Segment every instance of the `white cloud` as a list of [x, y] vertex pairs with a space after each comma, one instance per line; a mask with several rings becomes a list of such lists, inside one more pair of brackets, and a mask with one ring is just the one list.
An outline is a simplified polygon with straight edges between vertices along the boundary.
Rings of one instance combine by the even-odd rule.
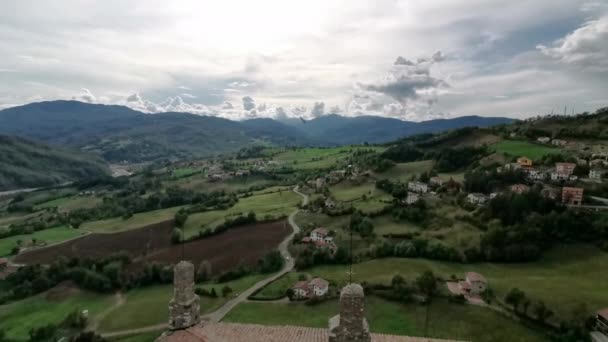
[[90, 90], [86, 88], [82, 88], [81, 92], [77, 95], [73, 96], [72, 99], [75, 100], [90, 103], [95, 103], [97, 102], [97, 98], [92, 94]]

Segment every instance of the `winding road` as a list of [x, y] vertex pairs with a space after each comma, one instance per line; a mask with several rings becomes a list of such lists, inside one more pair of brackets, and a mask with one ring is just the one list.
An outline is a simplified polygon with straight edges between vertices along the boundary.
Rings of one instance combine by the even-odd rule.
[[[292, 228], [292, 232], [279, 244], [278, 249], [286, 262], [281, 270], [277, 273], [265, 279], [258, 282], [229, 301], [215, 311], [201, 317], [202, 319], [213, 322], [219, 322], [235, 307], [239, 304], [246, 301], [249, 296], [274, 281], [293, 270], [295, 266], [295, 262], [288, 249], [295, 235], [300, 232], [300, 228], [295, 221], [295, 217], [298, 213], [300, 209], [297, 209], [288, 216], [288, 223]], [[156, 325], [133, 329], [100, 334], [105, 338], [110, 338], [156, 331], [166, 329], [167, 324]], [[307, 205], [309, 200], [308, 195], [300, 192], [297, 186], [292, 190], [303, 198], [302, 205]]]

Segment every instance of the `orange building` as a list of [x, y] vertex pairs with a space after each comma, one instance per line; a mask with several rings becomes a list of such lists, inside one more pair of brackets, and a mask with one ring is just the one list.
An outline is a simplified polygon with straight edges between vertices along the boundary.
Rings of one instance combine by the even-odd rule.
[[533, 165], [533, 161], [529, 158], [524, 156], [517, 159], [517, 163], [522, 167], [532, 167]]
[[562, 190], [562, 203], [564, 203], [570, 205], [581, 205], [583, 200], [583, 197], [584, 189], [580, 188], [572, 187], [563, 187]]

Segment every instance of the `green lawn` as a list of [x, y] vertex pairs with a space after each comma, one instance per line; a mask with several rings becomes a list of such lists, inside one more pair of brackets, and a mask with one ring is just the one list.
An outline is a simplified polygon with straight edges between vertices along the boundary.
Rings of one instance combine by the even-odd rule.
[[[489, 280], [489, 285], [501, 299], [512, 287], [517, 287], [524, 291], [533, 300], [543, 300], [559, 318], [569, 319], [574, 308], [583, 302], [592, 311], [608, 306], [608, 293], [604, 284], [608, 284], [608, 273], [602, 271], [608, 263], [608, 253], [601, 252], [596, 247], [579, 245], [555, 248], [547, 253], [540, 261], [529, 263], [499, 264], [493, 263], [464, 264], [441, 262], [423, 259], [391, 258], [373, 260], [354, 265], [355, 280], [388, 284], [394, 275], [399, 274], [412, 280], [425, 270], [432, 270], [438, 275], [448, 279], [452, 274], [461, 276], [468, 271], [476, 271], [482, 273]], [[328, 265], [311, 268], [308, 272], [343, 285], [348, 281], [347, 266]]]
[[427, 160], [423, 161], [420, 161], [404, 163], [399, 163], [390, 169], [384, 172], [377, 175], [379, 179], [389, 179], [394, 181], [398, 181], [405, 182], [410, 180], [412, 176], [417, 176], [424, 172], [428, 172], [433, 168], [434, 162], [433, 160]]
[[299, 280], [300, 274], [307, 274], [305, 273], [290, 272], [265, 287], [252, 297], [255, 299], [265, 299], [282, 297], [286, 296], [286, 292], [288, 288], [289, 288]]
[[175, 179], [177, 179], [187, 177], [201, 172], [201, 170], [200, 169], [185, 167], [183, 168], [178, 168], [172, 171], [171, 177]]
[[534, 160], [537, 160], [545, 155], [552, 154], [556, 154], [560, 153], [560, 149], [531, 143], [530, 142], [514, 140], [504, 140], [500, 142], [489, 146], [493, 151], [504, 153], [515, 157], [524, 156], [528, 157]]
[[90, 208], [94, 207], [98, 204], [101, 203], [102, 199], [98, 197], [92, 196], [77, 196], [62, 197], [57, 199], [42, 203], [34, 207], [36, 211], [37, 210], [54, 207], [58, 207], [60, 211], [64, 212], [71, 211], [76, 209], [85, 208]]
[[[433, 302], [429, 309], [428, 332], [429, 337], [469, 340], [484, 342], [520, 342], [549, 341], [541, 335], [505, 317], [485, 308], [448, 303], [444, 300], [438, 299]], [[292, 325], [327, 328], [329, 318], [339, 313], [339, 303], [334, 300], [311, 306], [300, 303], [279, 304], [275, 303], [242, 303], [227, 315], [224, 321], [270, 325]], [[388, 301], [372, 296], [366, 299], [366, 314], [371, 332], [400, 335], [424, 336], [426, 307], [414, 304], [405, 305]]]
[[114, 233], [134, 229], [168, 220], [173, 218], [176, 212], [184, 206], [176, 207], [135, 214], [130, 219], [125, 220], [120, 217], [102, 220], [87, 222], [81, 225], [80, 229], [91, 231], [97, 233]]
[[29, 241], [35, 238], [38, 244], [45, 242], [48, 244], [56, 243], [76, 237], [85, 233], [84, 231], [73, 229], [66, 226], [60, 226], [53, 228], [47, 229], [35, 232], [32, 234], [18, 235], [0, 239], [0, 256], [6, 256], [10, 254], [12, 249], [17, 245], [17, 241], [20, 240], [23, 242]]
[[[100, 323], [99, 327], [101, 331], [106, 332], [138, 328], [162, 323], [168, 320], [168, 312], [167, 306], [173, 295], [173, 285], [159, 285], [131, 290], [126, 295], [126, 303], [104, 318]], [[203, 314], [213, 311], [222, 305], [238, 293], [248, 288], [258, 281], [269, 275], [251, 275], [240, 279], [220, 284], [209, 284], [198, 286], [209, 289], [214, 288], [220, 296], [219, 298], [214, 298], [202, 297], [200, 303], [202, 315]], [[225, 299], [221, 297], [221, 288], [226, 285], [233, 289], [233, 294]]]
[[113, 297], [109, 295], [104, 295], [81, 291], [76, 289], [68, 289], [64, 298], [47, 298], [46, 292], [42, 294], [5, 305], [0, 306], [0, 330], [4, 330], [9, 339], [17, 341], [27, 341], [29, 330], [36, 327], [40, 327], [49, 324], [59, 324], [72, 310], [88, 310], [91, 318], [113, 304]]
[[347, 202], [359, 199], [364, 195], [368, 197], [372, 196], [375, 191], [382, 191], [375, 188], [375, 184], [371, 183], [364, 183], [360, 185], [353, 185], [346, 181], [330, 187], [330, 191], [337, 201]]
[[257, 195], [239, 199], [237, 203], [231, 208], [224, 210], [217, 210], [194, 214], [189, 216], [184, 226], [184, 233], [186, 238], [197, 234], [202, 229], [211, 229], [224, 222], [225, 218], [251, 212], [255, 212], [259, 220], [268, 215], [273, 217], [277, 217], [290, 214], [302, 201], [302, 197], [290, 190], [286, 190], [280, 192], [266, 193], [270, 190], [268, 188]]
[[407, 222], [396, 222], [388, 215], [382, 215], [384, 216], [377, 217], [373, 219], [374, 227], [374, 232], [379, 236], [390, 234], [401, 234], [408, 233], [419, 232], [423, 229], [421, 227], [415, 224]]

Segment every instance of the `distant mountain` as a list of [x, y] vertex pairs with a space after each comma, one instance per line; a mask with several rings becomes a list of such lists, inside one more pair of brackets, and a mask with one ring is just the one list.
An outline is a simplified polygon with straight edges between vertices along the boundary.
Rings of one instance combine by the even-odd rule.
[[450, 119], [441, 119], [418, 122], [403, 121], [398, 119], [374, 116], [347, 117], [331, 114], [307, 121], [289, 119], [283, 122], [304, 131], [317, 140], [325, 140], [334, 144], [373, 143], [382, 143], [396, 140], [403, 137], [423, 133], [434, 133], [452, 129], [472, 126], [481, 127], [486, 127], [510, 123], [515, 120], [503, 117], [489, 117], [467, 116]]
[[501, 118], [467, 117], [421, 122], [409, 122], [396, 119], [373, 116], [347, 117], [336, 115], [327, 115], [304, 122], [299, 119], [289, 119], [284, 121], [262, 118], [237, 122], [217, 117], [180, 113], [145, 114], [123, 106], [91, 104], [74, 101], [48, 101], [0, 110], [0, 134], [17, 135], [55, 145], [66, 146], [96, 153], [111, 162], [124, 160], [134, 162], [169, 158], [178, 159], [207, 156], [234, 151], [251, 144], [262, 143], [284, 146], [325, 146], [364, 143], [383, 143], [414, 134], [440, 131], [467, 126], [478, 126], [482, 127], [511, 122], [513, 119]]
[[87, 155], [79, 151], [74, 151], [50, 147], [39, 143], [33, 143], [22, 138], [5, 136], [0, 135], [0, 191], [22, 188], [30, 188], [57, 185], [65, 182], [98, 176], [109, 175], [109, 170], [103, 161], [95, 156]]

